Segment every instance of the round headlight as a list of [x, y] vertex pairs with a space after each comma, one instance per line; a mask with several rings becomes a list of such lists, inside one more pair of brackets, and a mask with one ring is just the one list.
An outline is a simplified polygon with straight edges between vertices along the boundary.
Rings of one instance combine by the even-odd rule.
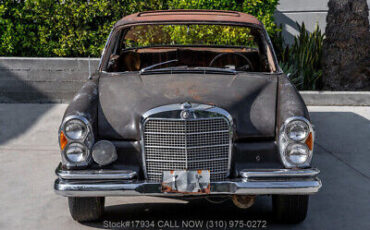
[[309, 150], [307, 146], [307, 145], [299, 143], [292, 143], [294, 144], [289, 144], [286, 149], [286, 159], [291, 163], [295, 165], [297, 165], [302, 164], [306, 162], [309, 156]]
[[88, 130], [87, 129], [87, 125], [86, 127], [85, 123], [80, 120], [76, 119], [72, 119], [72, 120], [67, 121], [65, 125], [64, 126], [64, 131], [66, 135], [69, 139], [75, 140], [79, 140], [84, 138], [85, 137]]
[[309, 134], [310, 130], [309, 125], [305, 122], [301, 120], [293, 120], [286, 125], [285, 132], [288, 138], [295, 141], [301, 141], [305, 139]]
[[79, 143], [70, 143], [72, 144], [68, 145], [66, 150], [65, 151], [65, 155], [68, 161], [72, 162], [73, 163], [79, 163], [85, 161], [87, 157], [87, 150], [85, 146]]

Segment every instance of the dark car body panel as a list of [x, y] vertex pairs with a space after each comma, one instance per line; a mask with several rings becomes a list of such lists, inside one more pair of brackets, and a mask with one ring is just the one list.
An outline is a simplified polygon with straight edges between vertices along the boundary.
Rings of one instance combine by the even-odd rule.
[[273, 138], [275, 134], [276, 100], [277, 90], [277, 77], [273, 75], [257, 73], [243, 73], [236, 75], [212, 74], [182, 74], [141, 75], [137, 73], [129, 74], [111, 74], [101, 75], [99, 83], [98, 126], [99, 138], [115, 140], [140, 140], [140, 124], [143, 114], [152, 108], [168, 104], [174, 104], [187, 102], [213, 105], [225, 109], [232, 115], [234, 122], [234, 139], [238, 140], [250, 138]]
[[97, 112], [98, 102], [98, 79], [99, 75], [95, 74], [91, 79], [87, 81], [74, 97], [71, 102], [67, 108], [63, 117], [63, 121], [67, 117], [76, 115], [85, 117], [90, 123], [93, 129], [95, 139], [97, 136], [98, 129], [97, 126], [98, 116]]
[[[112, 164], [103, 168], [116, 169], [131, 169], [137, 172], [140, 178], [144, 178], [139, 132], [139, 127], [143, 113], [154, 107], [168, 103], [180, 103], [186, 101], [211, 104], [227, 108], [234, 117], [236, 133], [233, 146], [231, 176], [236, 177], [239, 170], [243, 169], [264, 168], [280, 168], [284, 167], [280, 159], [276, 142], [278, 130], [288, 117], [299, 116], [309, 119], [308, 111], [300, 95], [284, 74], [255, 74], [249, 73], [234, 77], [233, 75], [204, 75], [178, 74], [172, 77], [170, 74], [156, 75], [119, 74], [107, 74], [102, 73], [95, 75], [81, 88], [67, 108], [64, 117], [72, 115], [83, 115], [92, 123], [96, 140], [105, 139], [112, 140], [117, 149], [118, 160]], [[152, 88], [161, 83], [161, 90]], [[93, 163], [90, 168], [102, 168]], [[131, 125], [124, 125], [122, 121], [127, 122]], [[256, 122], [264, 123], [264, 126], [257, 124]], [[188, 82], [186, 87], [181, 83]], [[209, 90], [212, 86], [215, 90]], [[164, 93], [164, 89], [169, 90]]]
[[282, 75], [279, 79], [278, 90], [277, 123], [277, 132], [281, 126], [287, 118], [297, 116], [303, 117], [310, 121], [309, 113], [305, 104], [301, 96], [298, 92], [293, 84], [291, 83], [286, 75]]

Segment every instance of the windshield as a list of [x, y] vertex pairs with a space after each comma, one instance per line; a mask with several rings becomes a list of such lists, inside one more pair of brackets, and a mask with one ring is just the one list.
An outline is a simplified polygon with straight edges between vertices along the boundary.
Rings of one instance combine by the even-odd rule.
[[[130, 27], [123, 30], [108, 63], [108, 72], [139, 71], [167, 67], [189, 69], [196, 67], [207, 67], [229, 69], [237, 71], [262, 72], [270, 72], [266, 54], [265, 44], [259, 30], [255, 28], [243, 26], [221, 25], [193, 24], [188, 25], [182, 24], [177, 25], [139, 25]], [[173, 62], [167, 62], [175, 59], [179, 61]]]
[[195, 46], [222, 46], [245, 47], [250, 47], [257, 48], [258, 46], [255, 36], [251, 34], [251, 29], [247, 27], [243, 27], [219, 25], [143, 25], [139, 26], [136, 26], [129, 29], [124, 37], [122, 46], [126, 48], [135, 48], [153, 46], [159, 46], [166, 45], [171, 46], [175, 45], [188, 46], [186, 45]]

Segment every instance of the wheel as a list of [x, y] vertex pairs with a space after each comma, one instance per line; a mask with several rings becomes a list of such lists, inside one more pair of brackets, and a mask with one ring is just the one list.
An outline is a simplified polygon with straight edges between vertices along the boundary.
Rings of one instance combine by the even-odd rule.
[[73, 219], [79, 222], [90, 221], [94, 221], [98, 220], [102, 217], [104, 210], [105, 197], [69, 197], [68, 200], [69, 207], [70, 213]]
[[302, 222], [306, 218], [308, 207], [309, 195], [272, 195], [273, 212], [274, 216], [277, 221], [283, 223], [290, 223], [292, 224]]

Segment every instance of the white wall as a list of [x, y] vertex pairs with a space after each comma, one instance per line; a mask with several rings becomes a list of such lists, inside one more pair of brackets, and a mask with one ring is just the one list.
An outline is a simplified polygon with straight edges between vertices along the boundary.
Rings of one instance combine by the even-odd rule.
[[[308, 31], [312, 32], [317, 24], [318, 24], [322, 31], [325, 31], [326, 23], [326, 18], [328, 10], [328, 5], [329, 0], [280, 0], [279, 5], [275, 14], [275, 19], [277, 23], [283, 25], [283, 34], [287, 42], [290, 43], [293, 41], [293, 36], [297, 34], [296, 22], [300, 23], [304, 22]], [[368, 6], [370, 6], [370, 0], [367, 0]], [[369, 20], [370, 22], [370, 15]]]

